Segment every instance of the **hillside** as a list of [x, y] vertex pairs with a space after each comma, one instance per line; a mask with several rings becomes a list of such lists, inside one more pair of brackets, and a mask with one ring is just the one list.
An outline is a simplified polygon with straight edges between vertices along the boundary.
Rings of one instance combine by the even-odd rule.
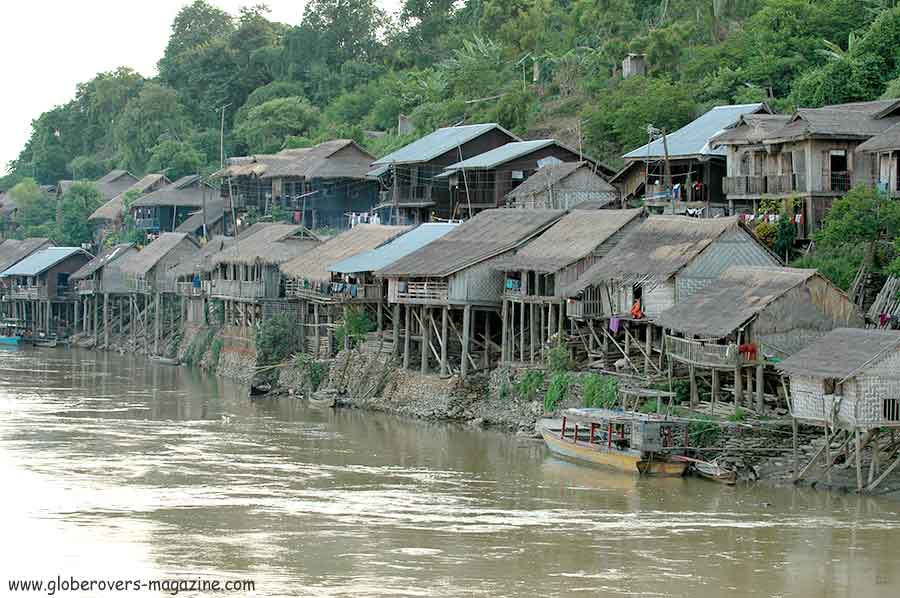
[[[526, 137], [553, 135], [617, 166], [622, 150], [644, 143], [648, 124], [675, 129], [714, 104], [765, 100], [778, 110], [879, 97], [900, 90], [900, 11], [895, 0], [420, 0], [405, 0], [399, 15], [384, 15], [371, 0], [310, 0], [300, 24], [270, 22], [264, 7], [248, 8], [233, 16], [199, 0], [183, 8], [175, 20], [156, 78], [147, 79], [125, 66], [78, 85], [72, 100], [43, 114], [33, 122], [31, 137], [0, 183], [0, 192], [32, 174], [43, 185], [63, 179], [93, 179], [115, 166], [137, 174], [164, 169], [172, 180], [186, 173], [214, 171], [219, 162], [219, 127], [224, 109], [225, 155], [265, 153], [341, 136], [355, 138], [379, 155], [410, 138], [395, 135], [399, 114], [410, 116], [418, 134], [455, 122], [495, 121]], [[618, 69], [627, 53], [646, 53], [648, 74], [622, 79]]]

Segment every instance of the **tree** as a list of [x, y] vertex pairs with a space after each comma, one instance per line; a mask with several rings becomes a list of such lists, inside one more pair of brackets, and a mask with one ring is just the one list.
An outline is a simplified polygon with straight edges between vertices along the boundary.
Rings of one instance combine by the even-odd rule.
[[164, 173], [171, 181], [190, 174], [195, 174], [201, 171], [205, 161], [203, 154], [189, 143], [173, 139], [166, 139], [152, 148], [147, 164], [147, 171]]
[[103, 202], [104, 198], [93, 183], [85, 182], [75, 182], [66, 192], [61, 199], [61, 217], [54, 233], [54, 240], [62, 246], [79, 246], [84, 243], [92, 243], [95, 224], [87, 219]]
[[92, 155], [83, 155], [75, 158], [68, 163], [68, 169], [73, 180], [94, 180], [104, 175], [109, 170], [104, 162]]
[[251, 109], [246, 118], [235, 130], [235, 135], [255, 153], [271, 153], [280, 150], [289, 136], [306, 136], [319, 122], [319, 112], [302, 97], [290, 97], [271, 100]]
[[166, 139], [179, 139], [187, 135], [190, 128], [189, 122], [175, 91], [157, 83], [147, 83], [136, 98], [129, 101], [114, 129], [117, 153], [122, 166], [134, 172], [144, 172], [150, 155], [150, 150]]
[[16, 209], [14, 220], [17, 226], [17, 234], [20, 238], [35, 237], [51, 237], [56, 219], [56, 208], [54, 199], [40, 187], [34, 179], [26, 178], [17, 184], [9, 191], [9, 195], [15, 203]]

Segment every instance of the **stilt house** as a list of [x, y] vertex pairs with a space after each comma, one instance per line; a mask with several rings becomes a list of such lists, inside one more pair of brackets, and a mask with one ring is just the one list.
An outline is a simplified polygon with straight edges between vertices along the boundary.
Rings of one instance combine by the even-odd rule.
[[[669, 360], [689, 368], [693, 403], [697, 401], [697, 374], [710, 371], [714, 400], [718, 399], [720, 375], [734, 376], [735, 406], [742, 405], [741, 390], [746, 389], [748, 406], [753, 404], [751, 397], [756, 395], [755, 408], [762, 412], [765, 389], [765, 364], [768, 359], [782, 359], [795, 353], [834, 329], [844, 327], [863, 327], [864, 321], [859, 310], [842, 291], [815, 270], [748, 266], [733, 266], [698, 292], [659, 315], [654, 323], [666, 331], [666, 349]], [[741, 375], [747, 373], [746, 384], [742, 384]]]
[[380, 282], [370, 281], [344, 280], [342, 276], [330, 271], [330, 265], [347, 257], [378, 248], [410, 229], [406, 226], [395, 226], [362, 224], [342, 233], [311, 250], [283, 264], [281, 270], [286, 280], [287, 295], [300, 300], [305, 344], [309, 353], [319, 356], [329, 356], [335, 351], [333, 333], [335, 324], [351, 304], [371, 311], [380, 324], [385, 296]]
[[[89, 335], [95, 347], [101, 347], [99, 333], [103, 331], [103, 346], [109, 346], [109, 335], [114, 322], [118, 331], [122, 333], [126, 318], [123, 314], [130, 308], [130, 294], [134, 291], [119, 266], [123, 260], [138, 253], [133, 244], [118, 244], [105, 249], [69, 277], [78, 292], [75, 318], [77, 331], [84, 335]], [[102, 304], [102, 316], [100, 311]]]
[[41, 331], [48, 335], [52, 333], [62, 336], [69, 336], [74, 325], [76, 299], [68, 278], [82, 266], [91, 260], [92, 256], [81, 248], [71, 247], [48, 247], [33, 253], [0, 273], [0, 277], [9, 279], [10, 283], [7, 292], [10, 299], [16, 303], [14, 310], [25, 323], [34, 333]]
[[98, 208], [89, 216], [88, 220], [100, 224], [102, 229], [116, 229], [122, 226], [126, 213], [126, 196], [133, 193], [142, 195], [159, 189], [172, 183], [162, 173], [155, 173], [146, 175], [123, 191], [119, 193]]
[[[830, 471], [834, 464], [833, 443], [841, 447], [850, 445], [855, 463], [858, 490], [874, 490], [900, 463], [900, 457], [893, 448], [894, 432], [900, 425], [900, 331], [843, 328], [835, 330], [780, 363], [779, 369], [790, 376], [791, 412], [796, 421], [822, 426], [825, 431], [825, 443], [808, 464], [800, 469], [795, 452], [795, 478], [803, 478], [812, 464], [824, 456], [825, 473], [830, 481]], [[862, 457], [864, 448], [869, 448], [871, 456], [868, 477], [863, 474]]]
[[586, 161], [554, 163], [543, 165], [523, 182], [506, 194], [505, 201], [507, 206], [517, 208], [542, 209], [566, 209], [619, 207], [619, 192], [597, 169], [595, 165]]
[[[603, 362], [625, 360], [630, 370], [637, 370], [637, 360], [631, 357], [632, 350], [636, 350], [649, 374], [659, 373], [663, 349], [661, 336], [654, 331], [653, 321], [661, 313], [698, 292], [733, 265], [780, 267], [780, 261], [736, 218], [701, 219], [678, 216], [650, 216], [564, 291], [569, 298], [567, 311], [577, 334], [589, 334], [602, 348]], [[639, 313], [632, 315], [635, 302], [639, 302]], [[641, 327], [645, 337], [638, 341]]]
[[[400, 353], [400, 310], [404, 310], [402, 354], [404, 367], [408, 367], [413, 353], [412, 342], [418, 342], [420, 370], [424, 373], [429, 371], [432, 357], [439, 363], [442, 376], [448, 374], [452, 368], [465, 377], [470, 369], [490, 368], [499, 344], [496, 338], [500, 332], [503, 277], [494, 267], [493, 260], [512, 252], [547, 229], [563, 215], [563, 211], [494, 209], [482, 212], [440, 238], [398, 260], [374, 274], [388, 280], [388, 300], [393, 306], [393, 334], [395, 355]], [[480, 365], [473, 357], [473, 346], [480, 355]], [[435, 321], [435, 312], [440, 312], [440, 327]], [[431, 334], [439, 329], [436, 340]]]
[[572, 284], [641, 222], [645, 213], [643, 209], [625, 210], [573, 210], [564, 216], [538, 237], [508, 257], [497, 260], [494, 266], [504, 274], [502, 314], [502, 361], [535, 361], [537, 348], [539, 359], [551, 337], [565, 338], [566, 329], [566, 297], [562, 290]]
[[200, 175], [187, 175], [168, 185], [146, 194], [132, 203], [130, 208], [135, 227], [151, 233], [162, 232], [175, 232], [178, 226], [194, 214], [202, 209], [205, 202], [211, 202], [215, 197], [215, 191], [202, 181]]
[[[34, 253], [52, 245], [51, 241], [46, 238], [33, 237], [22, 240], [8, 239], [0, 242], [0, 272], [4, 271]], [[0, 316], [7, 319], [24, 320], [24, 315], [18, 311], [16, 303], [10, 293], [14, 279], [0, 277]]]

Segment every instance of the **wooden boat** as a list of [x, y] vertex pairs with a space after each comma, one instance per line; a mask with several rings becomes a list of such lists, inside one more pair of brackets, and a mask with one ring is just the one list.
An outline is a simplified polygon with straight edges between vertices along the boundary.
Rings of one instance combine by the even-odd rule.
[[176, 358], [171, 358], [160, 356], [151, 356], [150, 359], [155, 362], [165, 365], [170, 365], [177, 366], [181, 364], [180, 360]]
[[309, 396], [308, 399], [310, 406], [318, 408], [332, 408], [336, 405], [337, 392], [319, 391]]
[[691, 463], [691, 470], [699, 476], [709, 480], [728, 485], [735, 485], [737, 481], [737, 471], [723, 467], [714, 461], [710, 462], [701, 460], [684, 457], [683, 459]]
[[605, 409], [568, 409], [564, 414], [561, 423], [556, 420], [542, 420], [541, 434], [549, 450], [556, 455], [583, 463], [610, 467], [624, 471], [649, 476], [682, 476], [690, 463], [680, 458], [686, 444], [682, 439], [687, 437], [687, 422], [678, 419]]
[[23, 341], [22, 326], [23, 322], [21, 320], [7, 319], [0, 323], [0, 344], [5, 345], [20, 345]]
[[44, 338], [38, 337], [33, 340], [33, 344], [35, 347], [46, 348], [53, 348], [57, 347], [58, 343], [57, 338]]
[[21, 344], [22, 340], [22, 335], [4, 333], [6, 334], [0, 335], [0, 345], [17, 345]]
[[251, 397], [256, 396], [262, 396], [268, 394], [272, 389], [272, 384], [266, 381], [255, 381], [251, 383], [251, 384], [249, 393]]

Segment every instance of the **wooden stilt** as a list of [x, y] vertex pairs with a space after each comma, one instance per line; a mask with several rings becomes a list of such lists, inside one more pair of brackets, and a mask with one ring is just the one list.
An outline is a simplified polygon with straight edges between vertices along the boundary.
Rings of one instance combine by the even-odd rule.
[[547, 312], [543, 303], [540, 303], [538, 307], [540, 314], [540, 325], [538, 329], [539, 335], [540, 356], [542, 361], [545, 359], [545, 350], [546, 342], [549, 338], [549, 335], [545, 336], [547, 325]]
[[465, 305], [463, 317], [462, 344], [462, 354], [460, 372], [461, 378], [465, 379], [468, 373], [469, 351], [471, 323], [471, 305]]
[[[448, 306], [442, 306], [441, 338], [440, 374], [440, 376], [448, 376], [448, 330], [449, 310]], [[506, 306], [506, 302], [504, 300], [504, 307]]]
[[696, 371], [695, 367], [692, 363], [689, 367], [690, 389], [690, 405], [693, 410], [696, 406], [699, 401], [699, 396], [698, 385], [696, 377]]
[[428, 372], [428, 353], [431, 340], [431, 325], [430, 321], [431, 313], [429, 306], [422, 306], [420, 313], [421, 336], [420, 373], [424, 375]]
[[565, 300], [561, 300], [558, 310], [559, 311], [557, 321], [557, 331], [558, 337], [557, 344], [563, 344], [565, 341], [564, 335], [565, 333]]
[[742, 398], [742, 375], [740, 367], [736, 367], [734, 371], [734, 408], [736, 413], [741, 404]]
[[404, 346], [403, 355], [403, 368], [408, 370], [410, 362], [411, 338], [411, 318], [412, 306], [408, 304], [405, 307], [405, 314], [404, 318], [405, 328]]
[[719, 397], [720, 390], [720, 386], [719, 371], [714, 368], [711, 373], [711, 386], [710, 409], [710, 414], [714, 413], [715, 404]]
[[491, 336], [491, 319], [490, 317], [492, 312], [483, 311], [484, 323], [484, 348], [482, 366], [484, 369], [488, 369], [490, 365], [490, 355], [492, 343]]
[[536, 355], [536, 338], [535, 311], [536, 305], [532, 302], [529, 306], [529, 352], [530, 362], [534, 364]]
[[379, 300], [377, 304], [376, 310], [377, 328], [377, 332], [379, 337], [383, 336], [384, 327], [384, 323], [383, 318], [384, 318], [383, 311], [383, 303]]
[[763, 413], [765, 407], [764, 400], [764, 367], [762, 363], [759, 363], [756, 367], [756, 409], [759, 414]]
[[314, 355], [317, 359], [320, 353], [321, 339], [321, 325], [319, 305], [318, 303], [314, 303], [313, 307], [314, 311], [314, 325], [315, 329], [314, 340], [315, 344]]
[[646, 359], [645, 366], [645, 375], [650, 376], [650, 369], [653, 364], [652, 359], [652, 346], [653, 336], [652, 325], [648, 323], [645, 328]]
[[520, 355], [520, 361], [525, 364], [526, 360], [525, 337], [526, 326], [525, 303], [519, 303], [519, 319], [520, 329], [519, 333]]
[[831, 455], [831, 440], [829, 424], [827, 422], [824, 428], [825, 436], [825, 449], [826, 471], [826, 481], [830, 484], [832, 480], [831, 469], [833, 462]]
[[156, 292], [154, 300], [154, 355], [159, 355], [160, 327], [161, 318], [160, 293]]
[[[501, 305], [501, 318], [502, 322], [501, 329], [501, 363], [505, 364], [509, 361], [508, 350], [508, 345], [509, 331], [508, 322], [509, 302], [504, 298]], [[444, 338], [446, 338], [446, 325], [444, 325]]]
[[796, 418], [792, 418], [792, 446], [793, 466], [792, 475], [794, 484], [798, 481], [799, 469], [798, 433], [798, 423]]
[[872, 453], [872, 457], [869, 468], [867, 484], [871, 485], [875, 478], [877, 472], [880, 446], [880, 432], [876, 429], [872, 439], [873, 444]]
[[393, 307], [392, 326], [393, 337], [392, 358], [395, 359], [399, 356], [400, 344], [399, 334], [400, 330], [400, 303], [395, 303]]
[[[856, 467], [857, 487], [859, 492], [862, 492], [863, 488], [862, 468], [861, 457], [862, 450], [860, 430], [857, 428], [855, 431], [855, 446], [856, 450], [855, 461]], [[830, 476], [829, 481], [830, 483]]]

